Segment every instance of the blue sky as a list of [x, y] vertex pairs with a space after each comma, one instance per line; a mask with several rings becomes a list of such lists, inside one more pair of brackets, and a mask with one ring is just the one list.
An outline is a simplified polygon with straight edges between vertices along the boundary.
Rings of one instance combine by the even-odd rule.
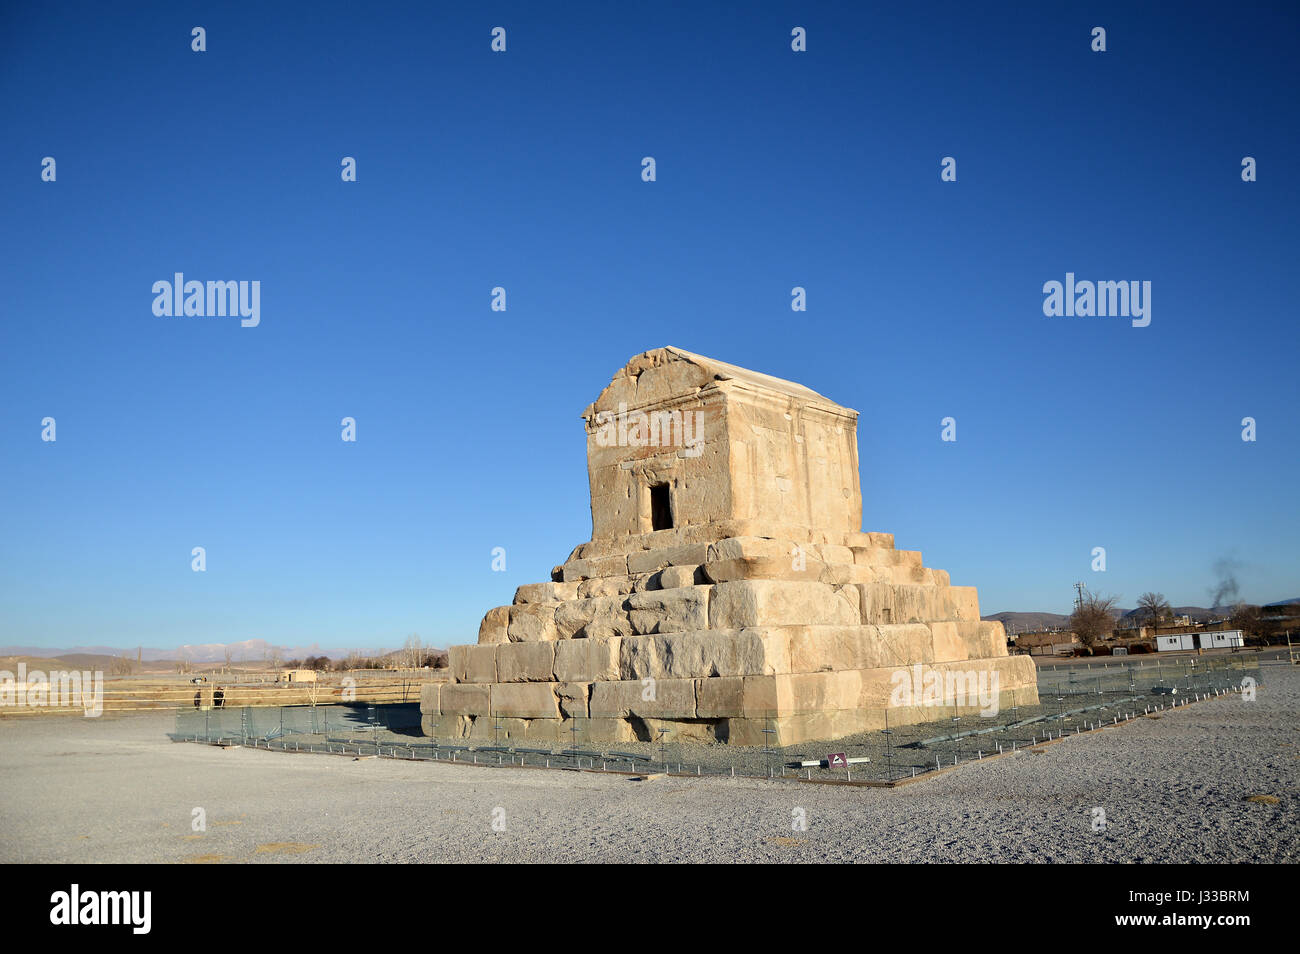
[[[263, 638], [287, 646], [396, 647], [411, 632], [434, 644], [474, 641], [482, 613], [548, 572], [591, 533], [581, 412], [629, 356], [667, 343], [800, 382], [858, 410], [865, 530], [884, 530], [981, 594], [981, 609], [1068, 611], [1076, 579], [1131, 605], [1149, 588], [1180, 604], [1207, 604], [1218, 560], [1232, 562], [1245, 600], [1299, 597], [1296, 418], [1297, 102], [1295, 5], [951, 4], [412, 5], [155, 3], [125, 9], [8, 3], [0, 14], [0, 207], [4, 207], [0, 456], [0, 645], [172, 645]], [[152, 285], [180, 270], [190, 279], [261, 281], [261, 322], [154, 317]], [[1042, 284], [1077, 277], [1152, 282], [1152, 321], [1044, 317]], [[341, 157], [357, 158], [357, 182], [340, 181]], [[1241, 181], [1241, 157], [1257, 158], [1258, 182]], [[939, 181], [943, 156], [957, 158], [957, 182]], [[791, 52], [792, 27], [807, 28], [808, 52]], [[790, 311], [794, 285], [807, 288], [808, 312]], [[489, 50], [492, 27], [507, 28], [507, 52]], [[191, 547], [206, 547], [207, 572], [191, 572]], [[342, 417], [357, 419], [357, 443], [340, 441]], [[641, 181], [641, 157], [656, 157], [657, 182]], [[957, 442], [939, 440], [943, 417], [957, 418]], [[1107, 52], [1090, 50], [1092, 27], [1107, 28]], [[207, 29], [207, 52], [191, 51], [191, 27]], [[507, 288], [507, 312], [488, 308], [496, 285]], [[1094, 546], [1107, 548], [1107, 572], [1090, 570]], [[1258, 441], [1240, 439], [1244, 416], [1257, 419]], [[56, 158], [57, 181], [40, 181], [44, 156]], [[40, 440], [44, 417], [57, 419], [57, 442]], [[490, 570], [495, 546], [507, 549], [507, 572]]]

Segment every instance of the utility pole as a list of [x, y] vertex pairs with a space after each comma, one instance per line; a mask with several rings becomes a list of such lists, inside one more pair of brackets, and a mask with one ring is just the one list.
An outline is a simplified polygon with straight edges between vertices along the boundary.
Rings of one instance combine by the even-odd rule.
[[1076, 590], [1076, 596], [1075, 603], [1076, 609], [1081, 609], [1083, 605], [1084, 584], [1081, 582], [1077, 582], [1073, 585]]

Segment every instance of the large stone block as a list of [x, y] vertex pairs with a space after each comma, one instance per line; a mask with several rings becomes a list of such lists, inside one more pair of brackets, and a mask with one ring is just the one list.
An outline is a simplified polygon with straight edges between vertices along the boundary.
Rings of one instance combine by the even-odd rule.
[[707, 556], [708, 547], [704, 544], [698, 543], [644, 551], [630, 554], [627, 558], [627, 572], [631, 574], [656, 572], [670, 566], [687, 565], [692, 567], [703, 563]]
[[783, 635], [761, 629], [751, 630], [705, 630], [682, 633], [635, 636], [622, 639], [619, 648], [619, 671], [621, 679], [666, 678], [686, 678], [720, 676], [735, 676], [780, 671], [785, 644]]
[[932, 634], [933, 650], [933, 662], [943, 662], [967, 660], [974, 654], [977, 659], [980, 654], [967, 640], [967, 634], [959, 628], [960, 624], [954, 621], [937, 621], [929, 623], [928, 627]]
[[561, 639], [586, 638], [607, 638], [632, 634], [633, 628], [628, 614], [627, 601], [630, 597], [616, 597], [599, 597], [559, 604], [555, 612], [555, 624], [557, 637]]
[[747, 580], [716, 584], [709, 599], [709, 629], [738, 629], [757, 626], [790, 625], [854, 625], [860, 622], [856, 589], [848, 588], [838, 589], [828, 584], [781, 581]]
[[477, 717], [446, 714], [427, 713], [422, 716], [421, 726], [422, 734], [436, 739], [460, 741], [471, 737]]
[[[753, 536], [751, 537], [735, 537], [719, 540], [709, 545], [707, 549], [706, 562], [715, 562], [729, 560], [756, 560], [765, 559], [790, 562], [795, 558], [796, 541]], [[806, 551], [813, 549], [811, 544], [800, 548]]]
[[814, 626], [788, 628], [785, 632], [788, 643], [789, 667], [778, 672], [798, 673], [840, 670], [868, 669], [933, 662], [931, 631], [924, 624], [906, 625]]
[[584, 580], [578, 584], [578, 600], [585, 600], [593, 598], [623, 596], [630, 594], [635, 589], [635, 582], [631, 576], [618, 576]]
[[695, 681], [691, 679], [656, 679], [651, 682], [633, 681], [602, 682], [593, 684], [590, 702], [591, 719], [632, 717], [666, 719], [692, 719], [696, 718], [695, 693]]
[[494, 644], [505, 643], [508, 639], [509, 606], [499, 606], [489, 610], [480, 624], [478, 642], [482, 644]]
[[517, 642], [496, 646], [496, 663], [497, 681], [505, 683], [512, 682], [554, 682], [554, 668], [557, 644], [553, 642]]
[[680, 632], [705, 629], [709, 627], [708, 604], [710, 586], [688, 586], [665, 590], [656, 590], [633, 594], [626, 599], [629, 620], [634, 634]]
[[425, 683], [421, 685], [420, 694], [420, 710], [422, 714], [430, 713], [437, 714], [439, 711], [438, 701], [441, 683]]
[[444, 684], [439, 695], [439, 714], [445, 716], [485, 716], [489, 714], [491, 706], [491, 686], [475, 684]]
[[935, 661], [940, 662], [1001, 657], [1007, 655], [1005, 632], [1001, 623], [994, 621], [959, 621], [934, 622], [929, 625], [934, 634]]
[[495, 645], [452, 645], [448, 651], [448, 659], [449, 669], [456, 683], [491, 683], [497, 680], [495, 659], [497, 650]]
[[859, 584], [857, 588], [861, 595], [861, 610], [863, 622], [872, 624], [903, 623], [960, 620], [978, 621], [978, 602], [973, 587], [942, 587], [931, 585], [895, 584]]
[[589, 699], [591, 687], [591, 683], [570, 682], [556, 684], [555, 692], [562, 715], [567, 719], [587, 719], [589, 715]]
[[538, 603], [554, 603], [578, 598], [579, 583], [568, 583], [547, 582], [523, 585], [517, 588], [513, 604]]
[[620, 637], [608, 638], [590, 638], [563, 640], [556, 643], [554, 670], [556, 679], [563, 682], [593, 682], [620, 678], [619, 670]]
[[970, 586], [950, 586], [942, 589], [948, 595], [950, 611], [954, 619], [976, 622], [980, 620], [977, 589]]
[[717, 560], [704, 565], [703, 572], [710, 582], [721, 583], [748, 580], [773, 580], [803, 582], [839, 582], [839, 576], [843, 577], [842, 582], [852, 582], [846, 573], [838, 574], [824, 563], [813, 558], [792, 558], [788, 557], [772, 558], [758, 557], [753, 558]]
[[835, 544], [817, 544], [812, 547], [813, 552], [819, 560], [825, 563], [850, 565], [854, 563], [854, 553], [849, 547]]
[[[558, 638], [556, 623], [557, 606], [551, 604], [525, 604], [511, 606], [509, 611], [508, 640], [512, 642], [527, 641], [551, 641]], [[558, 604], [562, 606], [569, 604]]]
[[653, 737], [641, 722], [644, 738], [636, 732], [637, 726], [627, 719], [619, 717], [594, 717], [578, 723], [577, 742], [582, 743], [624, 743], [638, 741], [654, 741]]
[[555, 683], [505, 683], [492, 686], [490, 715], [526, 719], [559, 719], [561, 714]]
[[739, 717], [743, 711], [744, 678], [737, 676], [708, 678], [698, 680], [696, 686], [696, 710], [698, 718], [724, 718]]
[[693, 586], [704, 581], [698, 565], [671, 566], [667, 567], [653, 575], [646, 588], [654, 590], [667, 590], [682, 587]]
[[620, 554], [615, 554], [610, 556], [577, 560], [564, 564], [562, 569], [563, 581], [567, 583], [602, 577], [625, 576], [629, 575], [628, 556]]

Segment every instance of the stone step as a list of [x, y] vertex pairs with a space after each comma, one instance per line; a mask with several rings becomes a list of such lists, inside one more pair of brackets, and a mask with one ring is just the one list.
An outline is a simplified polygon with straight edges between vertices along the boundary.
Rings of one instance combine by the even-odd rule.
[[[625, 594], [541, 602], [522, 602], [488, 611], [480, 627], [479, 642], [486, 645], [681, 632], [711, 628], [723, 630], [772, 625], [837, 625], [913, 623], [943, 620], [976, 621], [980, 618], [975, 588], [949, 586], [947, 573], [909, 563], [895, 566], [809, 563], [801, 573], [790, 569], [788, 578], [772, 578], [783, 565], [774, 566], [763, 557], [752, 560], [721, 560], [699, 566], [669, 567], [641, 579], [625, 578], [634, 589]], [[519, 588], [526, 598], [552, 596], [573, 591], [553, 589], [570, 584], [537, 584]], [[654, 588], [664, 582], [687, 584]], [[717, 582], [694, 583], [703, 577]]]
[[970, 621], [935, 621], [927, 623], [872, 625], [774, 625], [727, 629], [696, 629], [679, 632], [456, 647], [451, 649], [450, 672], [457, 683], [580, 682], [625, 679], [763, 675], [956, 661], [1007, 655], [1005, 632], [998, 622]]
[[974, 587], [963, 587], [920, 584], [892, 584], [870, 583], [854, 585], [861, 597], [860, 608], [862, 622], [870, 624], [883, 624], [948, 620], [979, 621], [978, 597]]
[[[761, 727], [791, 726], [791, 734], [772, 740], [784, 744], [842, 733], [847, 720], [869, 717], [876, 721], [853, 730], [882, 727], [887, 717], [891, 725], [934, 720], [937, 712], [980, 711], [990, 714], [1012, 704], [1029, 705], [1037, 701], [1035, 667], [1029, 657], [1004, 657], [940, 663], [878, 666], [817, 672], [700, 678], [624, 679], [586, 683], [572, 682], [498, 683], [479, 685], [443, 685], [435, 692], [421, 692], [422, 727], [426, 733], [473, 738], [561, 740], [578, 719], [585, 741], [621, 742], [651, 736], [659, 724], [671, 729], [674, 738], [694, 736], [747, 744], [762, 744]], [[749, 720], [757, 735], [751, 739], [738, 734], [739, 720]], [[816, 723], [816, 731], [800, 726], [801, 722]]]

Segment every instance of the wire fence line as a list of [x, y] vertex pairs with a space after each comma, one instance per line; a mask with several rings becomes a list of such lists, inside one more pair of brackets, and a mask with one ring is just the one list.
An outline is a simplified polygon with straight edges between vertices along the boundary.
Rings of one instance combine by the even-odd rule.
[[[588, 739], [588, 719], [571, 719], [566, 743], [521, 743], [501, 735], [471, 741], [442, 735], [435, 720], [430, 737], [422, 732], [418, 703], [212, 708], [177, 712], [173, 740], [246, 746], [277, 751], [463, 763], [473, 765], [782, 779], [864, 785], [895, 785], [930, 776], [968, 762], [994, 758], [1211, 699], [1244, 694], [1262, 685], [1259, 660], [1233, 655], [1039, 670], [1037, 700], [1018, 704], [1014, 693], [1008, 693], [1010, 704], [989, 715], [936, 708], [935, 720], [860, 733], [827, 742], [752, 746], [706, 743], [661, 725], [651, 739], [617, 744]], [[766, 720], [775, 726], [776, 712]]]

